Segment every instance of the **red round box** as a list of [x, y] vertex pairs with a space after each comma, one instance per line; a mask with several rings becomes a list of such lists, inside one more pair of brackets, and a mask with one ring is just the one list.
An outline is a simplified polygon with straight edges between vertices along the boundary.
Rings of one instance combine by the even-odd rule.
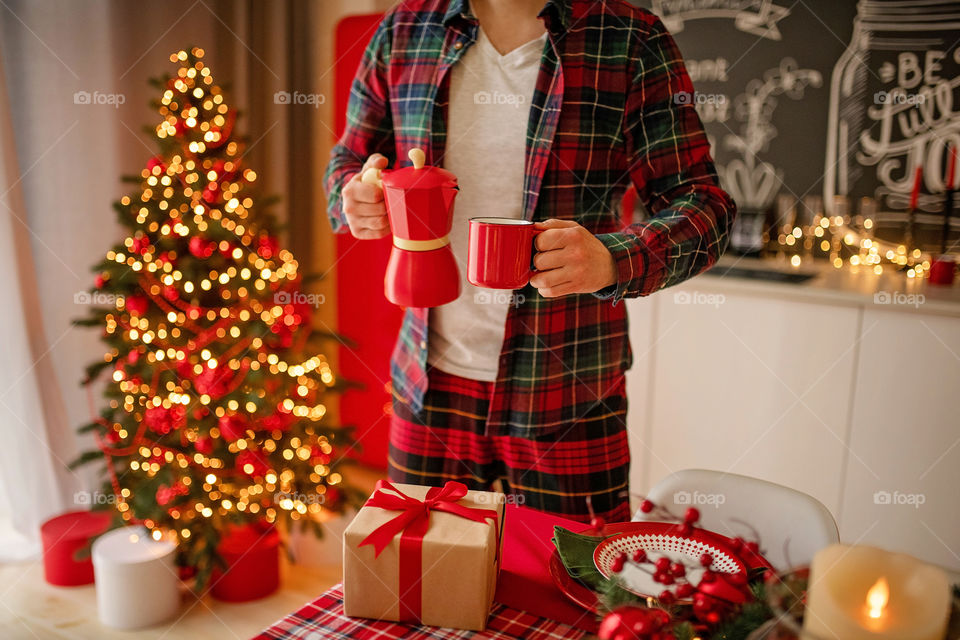
[[89, 544], [90, 540], [108, 529], [112, 516], [110, 512], [100, 511], [71, 511], [47, 520], [41, 527], [41, 535], [43, 546], [43, 558], [45, 578], [48, 583], [59, 586], [76, 586], [94, 583], [94, 575], [92, 561], [89, 553], [81, 560], [75, 559], [75, 554]]
[[274, 526], [262, 524], [251, 524], [243, 526], [232, 527], [225, 531], [217, 550], [228, 567], [224, 570], [215, 570], [211, 577], [211, 593], [216, 599], [232, 602], [248, 601], [264, 597], [274, 592], [279, 586], [279, 534]]

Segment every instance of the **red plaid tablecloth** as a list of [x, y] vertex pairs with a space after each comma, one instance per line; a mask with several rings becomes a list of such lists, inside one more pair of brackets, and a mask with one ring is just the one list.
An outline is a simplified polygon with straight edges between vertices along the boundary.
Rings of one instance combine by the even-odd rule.
[[336, 585], [317, 599], [278, 622], [257, 636], [254, 640], [294, 639], [299, 640], [343, 639], [359, 640], [376, 639], [392, 639], [415, 640], [431, 638], [451, 639], [554, 640], [579, 639], [585, 637], [588, 633], [562, 623], [495, 603], [485, 632], [464, 631], [425, 626], [414, 626], [392, 622], [353, 618], [344, 616], [342, 586]]

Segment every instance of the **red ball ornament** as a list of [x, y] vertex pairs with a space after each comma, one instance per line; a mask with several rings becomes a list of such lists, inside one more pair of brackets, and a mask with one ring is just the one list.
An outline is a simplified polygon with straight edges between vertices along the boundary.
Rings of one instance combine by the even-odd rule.
[[680, 563], [672, 563], [670, 566], [670, 573], [675, 577], [681, 577], [685, 576], [686, 570], [685, 566]]
[[160, 173], [164, 173], [166, 170], [166, 166], [163, 160], [162, 156], [155, 156], [147, 161], [146, 168], [152, 173], [155, 167], [160, 167]]
[[135, 294], [126, 297], [125, 302], [125, 307], [127, 311], [135, 315], [142, 316], [147, 310], [149, 303], [148, 299], [144, 296]]
[[674, 593], [668, 590], [663, 590], [659, 595], [657, 599], [662, 605], [666, 606], [670, 606], [675, 603], [676, 599]]
[[705, 553], [701, 555], [699, 562], [700, 561], [701, 566], [708, 568], [713, 564], [713, 557], [710, 553]]
[[269, 431], [277, 430], [283, 432], [288, 430], [292, 424], [296, 421], [296, 417], [289, 413], [279, 409], [272, 414], [261, 421], [262, 428]]
[[146, 409], [144, 416], [144, 422], [150, 429], [159, 434], [164, 435], [173, 431], [184, 427], [186, 423], [186, 408], [182, 405], [177, 404], [169, 408], [165, 408], [161, 406], [152, 406]]
[[644, 513], [651, 513], [655, 506], [653, 502], [645, 499], [640, 506], [640, 510]]
[[693, 532], [693, 526], [686, 522], [679, 525], [678, 528], [679, 535], [683, 537], [690, 537]]
[[189, 239], [188, 248], [192, 255], [198, 258], [207, 258], [211, 256], [216, 245], [212, 242], [200, 236], [194, 236]]
[[667, 572], [669, 569], [671, 563], [669, 558], [665, 557], [660, 557], [654, 562], [655, 567], [658, 572]]
[[694, 586], [689, 583], [684, 583], [679, 585], [676, 589], [676, 595], [681, 598], [688, 598], [694, 594], [695, 590]]
[[208, 367], [204, 367], [202, 372], [193, 378], [193, 385], [198, 393], [210, 396], [212, 398], [218, 398], [227, 392], [228, 386], [231, 380], [231, 375], [223, 368], [212, 369]]
[[632, 558], [634, 562], [639, 563], [643, 563], [647, 561], [647, 554], [645, 550], [639, 547], [634, 553]]
[[258, 238], [257, 252], [263, 259], [269, 259], [277, 255], [279, 248], [279, 241], [275, 237], [264, 235]]
[[246, 437], [246, 431], [249, 425], [245, 419], [238, 415], [222, 416], [218, 421], [218, 426], [223, 437], [231, 443]]
[[722, 620], [724, 611], [723, 603], [716, 599], [708, 595], [701, 593], [694, 594], [692, 610], [697, 619], [704, 623], [714, 625], [718, 623]]
[[213, 204], [217, 202], [220, 194], [219, 186], [215, 183], [209, 183], [207, 187], [203, 190], [202, 195], [203, 200], [209, 204]]
[[651, 634], [655, 632], [651, 610], [643, 607], [629, 605], [618, 608], [604, 617], [598, 631], [598, 637], [602, 640], [651, 640]]
[[668, 625], [671, 619], [669, 614], [662, 609], [656, 608], [652, 608], [648, 610], [650, 618], [655, 628], [659, 630]]
[[238, 455], [236, 461], [236, 468], [245, 474], [251, 476], [263, 476], [270, 470], [270, 466], [266, 459], [259, 453], [249, 450], [245, 450]]
[[102, 274], [97, 274], [94, 279], [94, 283], [95, 287], [99, 289], [103, 287], [106, 282], [106, 280]]
[[699, 510], [694, 507], [691, 507], [686, 510], [684, 518], [684, 522], [692, 525], [696, 523], [700, 518], [700, 514]]
[[208, 436], [200, 436], [194, 443], [194, 449], [199, 453], [206, 455], [210, 455], [213, 451], [213, 439]]

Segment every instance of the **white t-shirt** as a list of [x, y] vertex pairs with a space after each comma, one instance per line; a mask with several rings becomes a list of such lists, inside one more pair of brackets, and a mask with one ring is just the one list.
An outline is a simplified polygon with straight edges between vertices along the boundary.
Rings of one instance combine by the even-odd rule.
[[447, 373], [476, 380], [495, 381], [505, 332], [505, 324], [509, 305], [516, 302], [511, 291], [485, 289], [473, 286], [466, 279], [468, 219], [477, 216], [522, 218], [526, 138], [530, 108], [547, 33], [503, 55], [496, 50], [483, 31], [479, 28], [477, 41], [451, 69], [446, 147], [443, 166], [457, 176], [460, 189], [455, 201], [451, 245], [460, 270], [462, 289], [460, 297], [451, 303], [431, 309], [429, 318], [428, 363]]

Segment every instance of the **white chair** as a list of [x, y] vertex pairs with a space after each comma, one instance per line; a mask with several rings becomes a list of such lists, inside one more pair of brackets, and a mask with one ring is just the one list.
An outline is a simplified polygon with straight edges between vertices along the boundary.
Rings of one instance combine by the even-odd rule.
[[[676, 472], [659, 481], [650, 491], [646, 498], [681, 518], [689, 506], [697, 507], [701, 515], [699, 526], [732, 538], [739, 536], [749, 540], [757, 536], [765, 558], [778, 570], [809, 564], [817, 551], [839, 541], [837, 525], [832, 515], [822, 503], [805, 493], [761, 479], [716, 471], [693, 469]], [[663, 519], [655, 513], [646, 514], [638, 510], [632, 519], [638, 521]]]

